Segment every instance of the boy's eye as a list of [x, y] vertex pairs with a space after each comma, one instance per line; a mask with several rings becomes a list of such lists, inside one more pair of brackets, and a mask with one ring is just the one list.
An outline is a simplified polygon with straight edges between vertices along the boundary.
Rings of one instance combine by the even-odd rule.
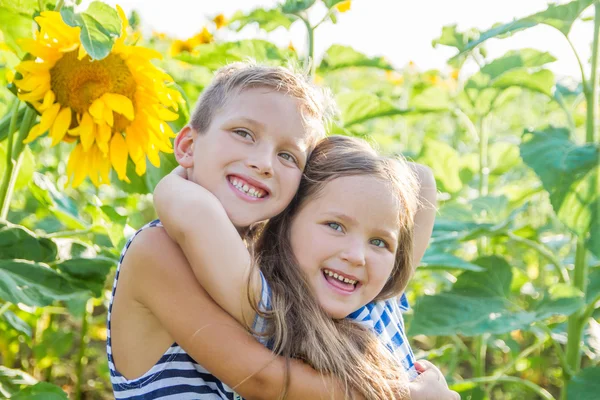
[[375, 245], [376, 247], [385, 248], [387, 247], [387, 243], [384, 240], [380, 239], [372, 239], [371, 242], [371, 244]]
[[280, 157], [287, 161], [290, 161], [296, 164], [298, 164], [297, 160], [296, 159], [292, 154], [288, 153], [280, 153], [279, 156]]
[[333, 222], [328, 222], [327, 225], [328, 226], [333, 229], [340, 232], [343, 232], [343, 229], [341, 225], [337, 223]]
[[247, 138], [252, 139], [252, 134], [249, 132], [245, 130], [241, 129], [237, 129], [233, 130], [234, 133], [244, 138], [249, 139]]

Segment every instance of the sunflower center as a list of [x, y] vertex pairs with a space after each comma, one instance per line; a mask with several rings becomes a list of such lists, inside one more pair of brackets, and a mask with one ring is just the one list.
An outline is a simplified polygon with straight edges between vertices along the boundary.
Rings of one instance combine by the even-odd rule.
[[[77, 50], [66, 53], [50, 71], [51, 77], [51, 87], [62, 107], [68, 106], [79, 115], [83, 115], [89, 108], [93, 101], [100, 97], [105, 93], [114, 93], [124, 95], [133, 101], [136, 88], [136, 83], [132, 74], [124, 60], [118, 54], [111, 54], [101, 60], [92, 61], [88, 55], [79, 61], [77, 57], [78, 51]], [[128, 119], [115, 112], [114, 125], [115, 130], [123, 130], [129, 123]]]

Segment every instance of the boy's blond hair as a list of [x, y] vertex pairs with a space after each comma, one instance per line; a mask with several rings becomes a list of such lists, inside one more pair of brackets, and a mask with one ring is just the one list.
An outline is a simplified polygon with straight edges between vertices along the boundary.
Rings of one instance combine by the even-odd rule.
[[325, 136], [327, 126], [335, 113], [335, 107], [330, 92], [311, 83], [306, 74], [297, 71], [290, 67], [260, 65], [253, 61], [231, 63], [218, 70], [211, 84], [207, 86], [198, 100], [192, 113], [190, 124], [192, 128], [201, 134], [207, 131], [215, 115], [227, 102], [231, 97], [247, 89], [254, 88], [266, 88], [285, 93], [297, 99], [300, 103], [300, 110], [305, 127], [309, 130], [312, 144]]

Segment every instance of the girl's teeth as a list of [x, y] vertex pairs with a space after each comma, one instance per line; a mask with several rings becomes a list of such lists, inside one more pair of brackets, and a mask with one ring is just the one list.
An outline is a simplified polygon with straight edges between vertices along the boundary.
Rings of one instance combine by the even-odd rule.
[[345, 283], [349, 283], [353, 285], [357, 283], [357, 281], [346, 278], [345, 278], [342, 276], [332, 272], [328, 270], [324, 270], [325, 273], [331, 277], [332, 277], [339, 280], [340, 281]]
[[253, 197], [260, 198], [264, 197], [264, 193], [263, 193], [257, 189], [251, 188], [248, 185], [241, 182], [234, 178], [231, 181], [232, 185], [241, 191]]

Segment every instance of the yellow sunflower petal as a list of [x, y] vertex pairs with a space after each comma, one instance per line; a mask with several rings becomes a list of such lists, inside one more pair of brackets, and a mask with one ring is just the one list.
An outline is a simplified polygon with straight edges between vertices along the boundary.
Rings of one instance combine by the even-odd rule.
[[110, 172], [111, 164], [109, 158], [107, 154], [101, 154], [101, 157], [99, 163], [99, 171], [101, 178], [102, 182], [107, 183], [107, 185], [110, 181]]
[[121, 134], [117, 133], [113, 137], [110, 144], [110, 159], [111, 163], [117, 174], [120, 180], [128, 181], [127, 174], [126, 176], [128, 153], [127, 148], [124, 138]]
[[160, 108], [158, 111], [158, 117], [163, 120], [166, 121], [173, 121], [178, 119], [179, 115], [165, 108]]
[[104, 113], [105, 105], [103, 101], [99, 98], [98, 97], [91, 105], [88, 110], [91, 116], [94, 117], [95, 122], [105, 121], [104, 120], [103, 115]]
[[40, 136], [44, 134], [45, 131], [41, 131], [40, 126], [40, 124], [37, 124], [31, 128], [28, 135], [23, 142], [24, 143], [29, 143], [31, 142]]
[[133, 104], [130, 99], [123, 95], [112, 93], [105, 93], [102, 97], [103, 100], [108, 107], [114, 111], [124, 116], [131, 121], [134, 119], [134, 111]]
[[61, 110], [57, 116], [55, 121], [50, 131], [50, 136], [53, 138], [51, 146], [55, 146], [57, 144], [62, 140], [66, 133], [71, 123], [72, 113], [71, 108], [66, 107]]
[[49, 61], [57, 59], [59, 56], [57, 50], [51, 47], [43, 45], [32, 39], [17, 39], [17, 42], [21, 48], [24, 52], [29, 53], [43, 60]]
[[39, 108], [37, 110], [41, 112], [48, 109], [49, 107], [53, 105], [56, 99], [56, 97], [53, 91], [51, 90], [50, 90], [45, 93], [44, 97], [43, 102]]
[[137, 162], [135, 164], [136, 168], [135, 169], [136, 173], [138, 176], [142, 176], [146, 171], [146, 161], [145, 157], [143, 158], [142, 158]]
[[80, 136], [81, 143], [85, 152], [89, 151], [89, 150], [94, 142], [95, 137], [94, 133], [95, 125], [89, 113], [85, 113], [83, 116], [79, 126], [80, 128], [79, 132]]
[[79, 45], [78, 54], [77, 56], [78, 60], [81, 60], [88, 55], [83, 45]]
[[60, 110], [60, 104], [56, 103], [43, 112], [40, 123], [40, 129], [44, 132], [48, 131], [54, 122]]
[[339, 3], [335, 6], [337, 10], [341, 13], [343, 13], [349, 11], [351, 7], [351, 0], [347, 0]]

